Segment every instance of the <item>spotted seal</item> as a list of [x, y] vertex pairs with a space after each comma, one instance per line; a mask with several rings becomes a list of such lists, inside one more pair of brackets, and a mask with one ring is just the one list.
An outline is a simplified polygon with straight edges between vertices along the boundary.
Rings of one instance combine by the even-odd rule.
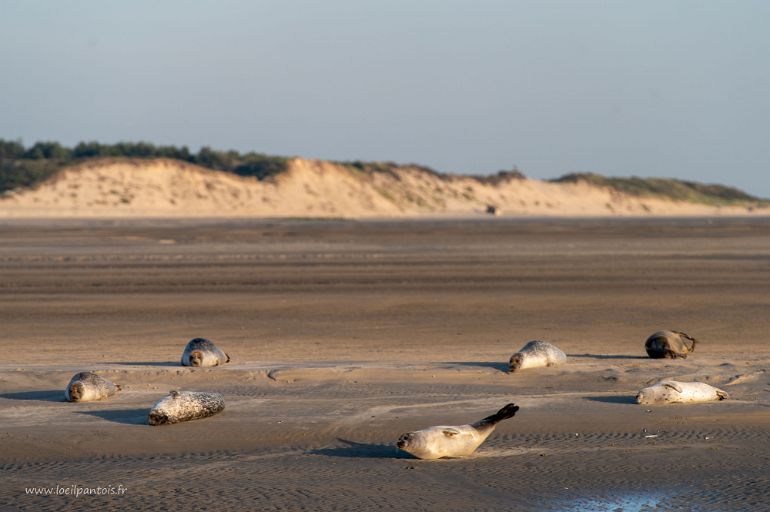
[[471, 455], [487, 438], [494, 430], [496, 426], [500, 421], [513, 417], [520, 408], [511, 402], [505, 406], [496, 413], [472, 424], [457, 426], [436, 426], [403, 434], [399, 438], [397, 442], [398, 448], [420, 459], [431, 459], [465, 457]]
[[672, 380], [664, 380], [652, 386], [641, 389], [636, 397], [636, 403], [641, 404], [676, 403], [699, 402], [722, 400], [726, 399], [730, 396], [724, 391], [702, 382], [680, 382]]
[[534, 340], [529, 342], [517, 352], [512, 355], [509, 361], [509, 372], [513, 372], [520, 369], [544, 367], [553, 366], [565, 363], [567, 359], [566, 354], [561, 350], [551, 343], [539, 340]]
[[646, 351], [650, 358], [687, 358], [688, 354], [694, 351], [697, 340], [683, 332], [666, 330], [662, 330], [653, 334], [646, 340], [645, 347]]
[[205, 367], [218, 366], [226, 363], [230, 361], [230, 357], [220, 349], [210, 340], [203, 338], [196, 338], [189, 341], [184, 350], [181, 361], [182, 366]]
[[66, 401], [75, 402], [81, 402], [102, 400], [111, 396], [121, 389], [121, 387], [102, 377], [92, 372], [81, 372], [74, 375], [67, 386], [64, 393]]
[[148, 423], [153, 426], [183, 422], [208, 417], [220, 412], [225, 408], [224, 398], [220, 393], [187, 391], [171, 391], [168, 395], [154, 404], [148, 416]]

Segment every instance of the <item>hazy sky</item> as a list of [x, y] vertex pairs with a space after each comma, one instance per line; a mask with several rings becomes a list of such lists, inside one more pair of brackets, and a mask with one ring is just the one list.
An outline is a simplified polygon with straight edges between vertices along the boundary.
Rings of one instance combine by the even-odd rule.
[[265, 153], [345, 160], [387, 160], [422, 163], [446, 172], [487, 173], [516, 166], [529, 176], [546, 178], [580, 170], [612, 175], [664, 176], [730, 184], [770, 198], [770, 1], [543, 1], [365, 0], [187, 1], [3, 1], [0, 8], [0, 138], [21, 139], [27, 144], [40, 140], [117, 142], [123, 140], [256, 151]]

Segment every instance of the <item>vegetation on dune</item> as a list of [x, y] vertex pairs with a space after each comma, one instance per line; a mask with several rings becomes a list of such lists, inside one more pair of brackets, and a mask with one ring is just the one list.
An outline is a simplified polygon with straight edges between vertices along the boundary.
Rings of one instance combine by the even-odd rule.
[[606, 187], [638, 197], [660, 197], [680, 201], [699, 203], [717, 206], [744, 205], [748, 203], [754, 203], [758, 206], [770, 206], [770, 201], [753, 196], [735, 188], [721, 185], [701, 183], [674, 179], [629, 177], [630, 178], [608, 177], [593, 173], [572, 173], [550, 181], [557, 183], [572, 183], [583, 182], [598, 186]]
[[228, 172], [243, 176], [252, 176], [261, 180], [284, 171], [287, 167], [288, 158], [268, 155], [252, 152], [242, 154], [236, 151], [221, 151], [203, 147], [196, 153], [191, 153], [187, 147], [159, 146], [143, 142], [134, 143], [122, 142], [114, 144], [103, 144], [95, 142], [81, 142], [71, 149], [56, 142], [38, 142], [27, 148], [20, 142], [0, 139], [0, 193], [15, 188], [32, 186], [50, 177], [62, 168], [99, 158], [169, 158], [198, 165], [206, 168]]
[[417, 164], [412, 164], [400, 165], [392, 161], [382, 162], [379, 161], [371, 162], [357, 160], [353, 161], [331, 161], [335, 164], [355, 171], [367, 173], [377, 173], [388, 174], [397, 180], [402, 179], [394, 170], [406, 167], [420, 171], [424, 173], [432, 175], [441, 179], [447, 178], [447, 175], [442, 174], [429, 167]]
[[[27, 151], [21, 143], [0, 139], [0, 192], [19, 187], [30, 186], [51, 176], [61, 167], [53, 158], [33, 159], [23, 158]], [[46, 146], [41, 146], [34, 149], [36, 154]]]
[[[332, 163], [342, 166], [355, 171], [370, 173], [380, 173], [392, 175], [395, 179], [400, 180], [400, 176], [395, 172], [397, 169], [410, 168], [432, 176], [442, 180], [451, 180], [459, 177], [455, 175], [441, 173], [427, 166], [416, 164], [409, 164], [401, 165], [391, 161], [383, 162], [369, 162], [356, 160], [354, 161], [333, 161]], [[526, 179], [526, 176], [514, 166], [511, 170], [502, 170], [490, 175], [478, 175], [460, 176], [461, 177], [474, 179], [482, 183], [494, 185], [504, 182], [515, 180]]]
[[389, 174], [396, 179], [401, 179], [395, 172], [395, 169], [399, 166], [393, 162], [366, 162], [358, 160], [354, 161], [333, 161], [332, 163], [336, 164], [354, 171], [368, 173], [378, 173]]
[[505, 182], [516, 180], [522, 180], [526, 179], [526, 176], [514, 166], [511, 170], [503, 170], [499, 171], [495, 174], [479, 178], [479, 182], [480, 181], [494, 185]]

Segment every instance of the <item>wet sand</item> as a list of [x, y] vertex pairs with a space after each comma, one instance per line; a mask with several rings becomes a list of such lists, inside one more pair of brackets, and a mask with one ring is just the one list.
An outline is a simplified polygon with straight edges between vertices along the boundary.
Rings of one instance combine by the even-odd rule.
[[[770, 499], [770, 219], [504, 219], [385, 222], [145, 220], [101, 221], [0, 221], [0, 468], [0, 506], [11, 510], [130, 509], [373, 510], [768, 510]], [[461, 424], [478, 420], [512, 401], [522, 406], [515, 418], [503, 422], [472, 459], [419, 461], [397, 451], [393, 443], [401, 432], [438, 424]], [[171, 389], [220, 391], [225, 395], [226, 411], [209, 419], [163, 427], [146, 426], [148, 408]], [[692, 405], [640, 406], [632, 401], [639, 388], [664, 377], [708, 382], [731, 393], [730, 401]], [[529, 339], [551, 340], [570, 356], [566, 366], [507, 374], [506, 360]], [[123, 392], [104, 402], [73, 404], [63, 402], [63, 390], [73, 373], [92, 369], [123, 386]], [[664, 328], [683, 330], [700, 339], [695, 354], [683, 361], [649, 360], [642, 347], [648, 334]], [[213, 369], [182, 368], [178, 363], [186, 341], [199, 336], [211, 338], [233, 358], [231, 364]], [[129, 490], [122, 496], [26, 496], [25, 487], [88, 486], [124, 485]]]

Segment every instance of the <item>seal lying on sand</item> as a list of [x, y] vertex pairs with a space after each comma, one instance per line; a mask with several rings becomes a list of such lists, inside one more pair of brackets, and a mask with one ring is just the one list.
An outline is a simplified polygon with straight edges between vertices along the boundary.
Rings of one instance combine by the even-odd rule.
[[523, 348], [511, 356], [509, 363], [509, 372], [513, 372], [520, 369], [553, 366], [565, 363], [567, 358], [564, 352], [552, 344], [544, 341], [536, 340], [528, 342]]
[[697, 342], [696, 339], [682, 332], [675, 331], [663, 330], [653, 334], [646, 340], [645, 347], [647, 354], [652, 358], [686, 358], [689, 353], [693, 352]]
[[636, 395], [636, 403], [641, 404], [672, 403], [703, 402], [727, 399], [729, 394], [722, 390], [705, 383], [697, 382], [681, 382], [670, 380], [666, 380], [649, 387], [643, 389]]
[[73, 376], [65, 391], [65, 400], [72, 402], [80, 402], [101, 400], [111, 396], [121, 389], [120, 386], [115, 384], [92, 372], [80, 372]]
[[433, 459], [469, 456], [481, 445], [494, 430], [498, 422], [513, 417], [520, 408], [512, 403], [503, 407], [500, 411], [473, 424], [458, 426], [435, 426], [401, 435], [397, 443], [398, 448], [420, 459]]
[[216, 366], [230, 362], [230, 357], [220, 349], [210, 340], [203, 338], [196, 338], [189, 341], [184, 350], [181, 361], [182, 366], [207, 367]]
[[153, 426], [166, 424], [170, 424], [204, 418], [221, 412], [225, 406], [223, 396], [218, 393], [209, 392], [177, 391], [171, 391], [169, 395], [158, 401], [152, 408], [148, 417], [148, 423]]

